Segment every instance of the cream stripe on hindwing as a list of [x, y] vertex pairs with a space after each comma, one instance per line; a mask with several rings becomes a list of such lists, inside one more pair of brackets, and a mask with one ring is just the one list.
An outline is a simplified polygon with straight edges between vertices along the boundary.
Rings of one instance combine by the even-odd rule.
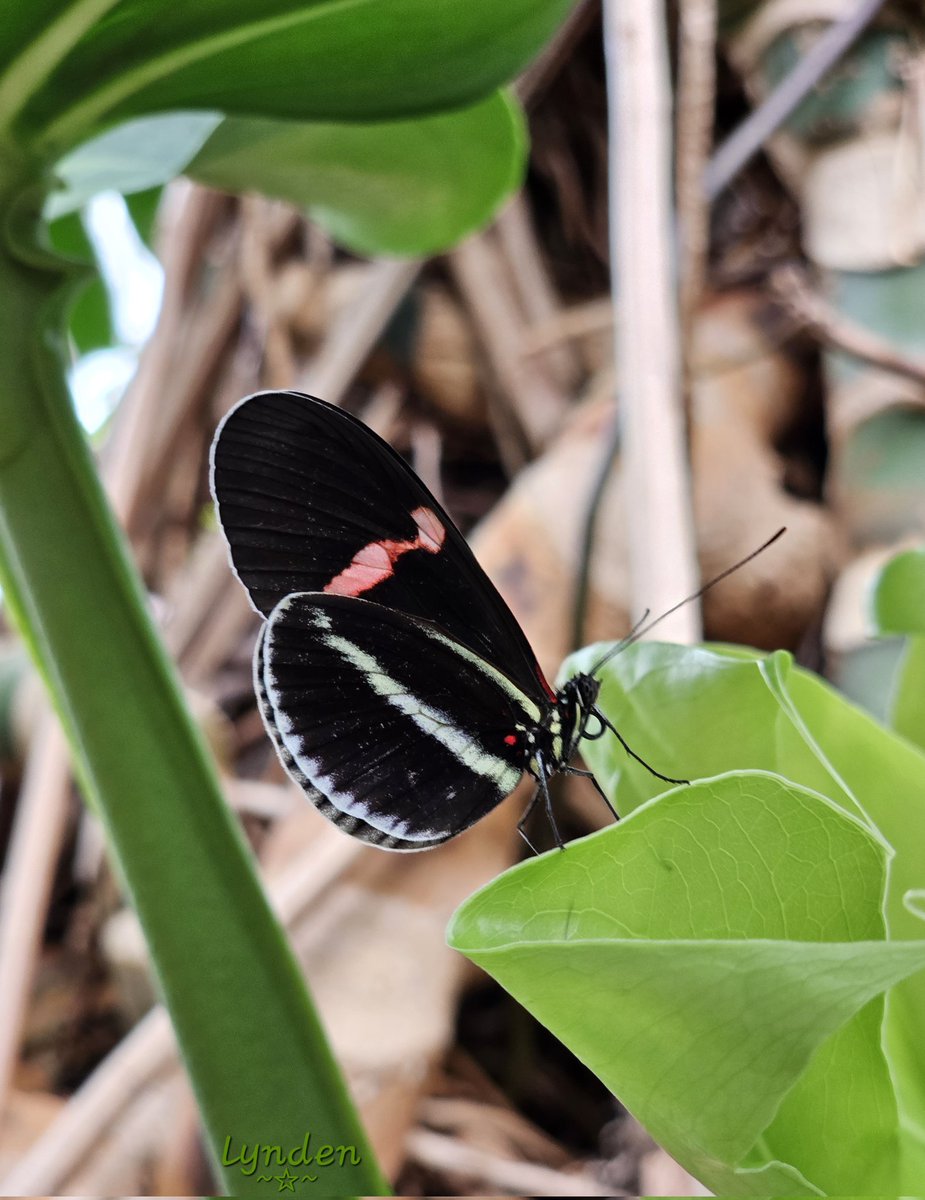
[[[343, 657], [361, 672], [371, 688], [389, 704], [412, 719], [417, 727], [440, 743], [462, 764], [475, 773], [495, 782], [500, 789], [510, 792], [519, 781], [522, 771], [485, 749], [455, 725], [445, 713], [410, 695], [402, 684], [391, 678], [375, 657], [347, 639], [333, 632], [330, 618], [324, 611], [315, 611], [310, 622], [320, 631], [320, 641]], [[437, 639], [483, 668], [488, 668], [488, 673], [512, 699], [532, 715], [535, 705], [508, 680], [480, 659], [449, 639], [436, 635]], [[276, 704], [277, 725], [285, 741], [298, 756], [298, 750], [292, 743], [292, 726]], [[268, 653], [265, 660], [266, 684], [273, 685], [270, 657]], [[277, 614], [289, 606], [290, 597], [277, 605]], [[272, 641], [273, 631], [271, 620], [266, 632], [267, 642]], [[339, 807], [349, 798], [330, 796]]]
[[411, 718], [417, 727], [439, 742], [461, 763], [475, 773], [491, 779], [508, 791], [513, 790], [520, 778], [522, 772], [478, 745], [474, 740], [453, 724], [448, 716], [417, 698], [409, 695], [403, 686], [389, 676], [375, 658], [347, 639], [332, 633], [325, 633], [321, 640], [330, 648], [338, 652], [362, 673], [373, 690], [392, 706]]
[[460, 643], [450, 638], [431, 626], [422, 626], [423, 631], [430, 637], [446, 646], [459, 656], [476, 666], [494, 682], [507, 696], [515, 701], [529, 716], [532, 723], [539, 724], [543, 715], [539, 707], [505, 675], [490, 663]]

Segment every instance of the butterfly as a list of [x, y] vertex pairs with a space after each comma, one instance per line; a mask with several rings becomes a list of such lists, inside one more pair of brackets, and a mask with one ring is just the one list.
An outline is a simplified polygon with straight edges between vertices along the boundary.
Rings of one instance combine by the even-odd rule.
[[[609, 729], [632, 756], [642, 762], [596, 705], [600, 684], [595, 672], [573, 676], [557, 691], [550, 686], [518, 622], [444, 509], [401, 457], [357, 418], [317, 398], [292, 391], [267, 391], [244, 398], [221, 422], [212, 445], [210, 483], [233, 569], [263, 620], [254, 653], [254, 687], [264, 724], [286, 770], [321, 813], [352, 836], [393, 851], [432, 848], [470, 827], [507, 797], [527, 772], [538, 786], [519, 829], [542, 797], [558, 844], [563, 845], [552, 814], [548, 783], [558, 771], [592, 776], [569, 765], [583, 739], [599, 738]], [[652, 772], [669, 783], [685, 782]]]

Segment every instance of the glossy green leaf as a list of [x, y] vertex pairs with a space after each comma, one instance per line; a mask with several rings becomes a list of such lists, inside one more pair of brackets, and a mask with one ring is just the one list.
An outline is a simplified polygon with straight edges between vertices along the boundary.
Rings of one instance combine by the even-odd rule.
[[123, 0], [105, 5], [110, 15], [82, 30], [78, 16], [93, 0], [71, 0], [72, 23], [66, 29], [63, 12], [55, 35], [47, 34], [44, 54], [15, 63], [13, 94], [0, 96], [0, 129], [8, 120], [46, 147], [66, 149], [115, 120], [178, 109], [220, 110], [229, 115], [331, 120], [369, 120], [395, 118], [469, 104], [512, 78], [550, 36], [571, 5], [571, 0], [507, 0], [505, 4], [440, 0], [267, 0], [258, 6], [238, 0], [215, 0], [207, 5], [165, 5], [159, 0]]
[[[700, 778], [739, 769], [758, 768], [775, 772], [829, 796], [851, 815], [864, 817], [856, 796], [835, 776], [795, 715], [781, 681], [791, 678], [792, 660], [784, 652], [766, 658], [741, 649], [731, 653], [708, 647], [687, 648], [649, 642], [636, 644], [614, 658], [603, 668], [600, 705], [641, 756], [662, 774], [682, 778]], [[664, 790], [665, 785], [639, 764], [628, 758], [610, 738], [583, 745], [583, 752], [607, 792], [614, 796], [622, 814]], [[606, 647], [597, 646], [570, 657], [561, 674], [590, 669]], [[833, 702], [841, 706], [845, 703], [833, 692]]]
[[[885, 910], [892, 937], [922, 937], [923, 929], [904, 906], [904, 894], [925, 884], [925, 813], [920, 798], [925, 792], [925, 755], [872, 720], [814, 675], [794, 667], [787, 653], [764, 656], [740, 648], [734, 652], [704, 647], [689, 649], [647, 642], [631, 647], [604, 667], [601, 704], [638, 753], [664, 774], [694, 778], [749, 768], [769, 770], [822, 793], [852, 816], [861, 818], [893, 848]], [[607, 739], [583, 745], [583, 753], [622, 813], [662, 791], [664, 785]], [[599, 646], [575, 654], [566, 665], [566, 671], [586, 670], [602, 653]], [[925, 987], [919, 1032], [925, 1040]]]
[[339, 241], [362, 253], [425, 254], [443, 249], [486, 222], [503, 200], [519, 185], [525, 164], [526, 142], [522, 113], [508, 97], [498, 93], [468, 108], [416, 119], [372, 124], [313, 123], [228, 119], [215, 131], [189, 165], [188, 174], [199, 181], [229, 191], [254, 190], [304, 206]]
[[129, 194], [162, 185], [182, 172], [207, 185], [233, 192], [256, 191], [303, 206], [341, 242], [362, 253], [425, 254], [442, 250], [489, 220], [500, 203], [520, 184], [526, 160], [526, 134], [521, 110], [509, 97], [497, 92], [474, 105], [456, 111], [400, 121], [368, 123], [299, 122], [235, 118], [224, 120], [217, 113], [178, 113], [131, 120], [87, 142], [59, 161], [55, 171], [62, 184], [45, 205], [49, 220], [82, 208], [91, 197], [107, 189]]
[[[859, 818], [891, 848], [884, 909], [890, 938], [922, 938], [924, 926], [907, 908], [906, 897], [925, 882], [925, 755], [872, 720], [811, 673], [794, 668], [788, 654], [761, 656], [744, 649], [683, 648], [649, 643], [634, 645], [604, 667], [601, 703], [637, 752], [665, 774], [694, 778], [750, 768], [769, 769], [825, 795], [852, 817]], [[925, 977], [919, 976], [893, 988], [883, 1030], [905, 1133], [902, 1150], [912, 1181], [925, 1171], [925, 1147], [914, 1131], [925, 1128], [925, 1084], [919, 1047], [925, 1043]], [[661, 792], [664, 785], [623, 753], [611, 739], [585, 745], [585, 756], [623, 813]], [[565, 671], [588, 670], [602, 652], [597, 646], [572, 657]]]
[[925, 942], [885, 942], [881, 903], [887, 856], [883, 843], [857, 820], [822, 796], [765, 772], [741, 772], [679, 788], [640, 807], [618, 826], [513, 869], [466, 902], [453, 919], [450, 942], [499, 980], [605, 1081], [664, 1146], [714, 1191], [732, 1195], [890, 1190], [898, 1184], [897, 1124], [888, 1066], [878, 1043], [882, 992], [925, 965]]

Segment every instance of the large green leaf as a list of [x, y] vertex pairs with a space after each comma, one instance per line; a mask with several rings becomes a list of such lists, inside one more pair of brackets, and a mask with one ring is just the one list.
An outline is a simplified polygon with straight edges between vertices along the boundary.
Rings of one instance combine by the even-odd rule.
[[[920, 800], [925, 791], [925, 756], [862, 713], [811, 673], [793, 668], [788, 654], [761, 656], [746, 650], [689, 649], [649, 643], [635, 645], [613, 659], [604, 669], [601, 704], [638, 752], [663, 773], [693, 779], [757, 766], [823, 793], [850, 816], [860, 819], [890, 847], [885, 914], [891, 938], [921, 938], [924, 927], [908, 910], [906, 896], [925, 882], [925, 811]], [[891, 990], [884, 1031], [903, 1119], [909, 1130], [925, 1129], [925, 1082], [918, 1049], [925, 1041], [925, 978], [919, 976]], [[586, 744], [585, 755], [623, 813], [662, 791], [664, 785], [607, 740]], [[925, 1170], [923, 1142], [911, 1134], [902, 1146], [914, 1172]], [[566, 665], [565, 671], [587, 670], [601, 655], [601, 647], [579, 652]]]
[[336, 239], [360, 252], [384, 254], [427, 254], [442, 250], [489, 220], [500, 203], [520, 184], [526, 160], [527, 141], [521, 109], [503, 93], [497, 92], [478, 103], [457, 111], [398, 121], [367, 123], [307, 122], [234, 118], [223, 120], [218, 113], [176, 113], [130, 120], [92, 139], [65, 156], [55, 168], [62, 187], [50, 196], [45, 215], [52, 219], [82, 208], [93, 195], [110, 188], [127, 194], [161, 185], [182, 172], [207, 185], [234, 192], [256, 191], [304, 206]]
[[512, 78], [550, 35], [569, 8], [572, 0], [507, 0], [505, 4], [428, 0], [266, 0], [258, 6], [239, 0], [214, 0], [206, 5], [166, 5], [160, 0], [122, 0], [109, 6], [108, 16], [83, 30], [77, 17], [93, 0], [73, 0], [67, 10], [75, 19], [68, 25], [61, 14], [58, 36], [49, 36], [44, 54], [13, 63], [17, 94], [0, 98], [0, 128], [14, 117], [20, 136], [31, 137], [55, 151], [67, 148], [114, 120], [175, 109], [220, 110], [230, 115], [336, 120], [392, 118], [468, 104]]
[[526, 138], [520, 109], [500, 92], [491, 97], [465, 109], [411, 120], [367, 124], [313, 123], [228, 119], [212, 135], [188, 166], [188, 174], [201, 182], [230, 191], [255, 190], [302, 205], [341, 242], [362, 253], [423, 254], [443, 249], [486, 222], [500, 203], [520, 182], [526, 158]]
[[925, 941], [885, 942], [881, 907], [886, 861], [885, 845], [856, 819], [822, 796], [766, 772], [741, 772], [683, 787], [641, 806], [618, 826], [512, 870], [467, 901], [453, 919], [450, 942], [499, 980], [605, 1081], [666, 1148], [717, 1193], [737, 1195], [894, 1192], [900, 1181], [896, 1113], [888, 1065], [878, 1042], [883, 991], [925, 965]]

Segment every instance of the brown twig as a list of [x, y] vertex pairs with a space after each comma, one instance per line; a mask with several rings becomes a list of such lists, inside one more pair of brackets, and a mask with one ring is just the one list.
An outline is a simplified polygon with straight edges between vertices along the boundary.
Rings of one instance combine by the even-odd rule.
[[540, 353], [564, 341], [581, 339], [597, 334], [612, 333], [614, 325], [613, 302], [609, 295], [559, 310], [555, 314], [532, 325], [525, 332], [521, 346], [521, 353], [526, 356]]
[[525, 321], [508, 280], [503, 276], [491, 233], [480, 233], [472, 236], [450, 253], [448, 260], [456, 284], [477, 328], [493, 373], [504, 392], [532, 449], [539, 451], [560, 426], [567, 409], [567, 399], [533, 362], [524, 361], [520, 353], [520, 344], [525, 327]]
[[366, 283], [355, 303], [347, 307], [329, 332], [318, 356], [301, 374], [297, 386], [322, 397], [332, 403], [339, 403], [421, 270], [423, 263], [420, 259], [395, 260], [381, 259], [369, 263]]
[[704, 170], [709, 157], [714, 119], [717, 0], [681, 0], [679, 8], [679, 56], [676, 113], [676, 185], [679, 238], [679, 305], [685, 368], [688, 360], [693, 317], [705, 284], [709, 244], [709, 201], [703, 185]]
[[260, 325], [260, 341], [264, 348], [264, 366], [266, 387], [283, 389], [292, 387], [296, 374], [296, 364], [289, 330], [281, 323], [273, 305], [273, 292], [275, 284], [273, 261], [275, 248], [272, 228], [273, 204], [262, 196], [251, 195], [243, 198], [241, 204], [242, 237], [239, 264], [244, 292], [252, 315]]
[[0, 1109], [5, 1107], [48, 907], [55, 867], [62, 843], [70, 798], [70, 760], [66, 741], [56, 717], [43, 700], [43, 711], [29, 746], [29, 752], [0, 893]]
[[881, 369], [925, 385], [925, 359], [903, 353], [887, 341], [838, 313], [812, 287], [803, 272], [794, 267], [782, 267], [772, 273], [770, 285], [774, 297], [799, 325], [826, 345]]
[[[534, 328], [537, 324], [554, 321], [561, 312], [561, 305], [539, 246], [528, 207], [522, 194], [518, 194], [506, 207], [496, 221], [499, 244], [529, 328]], [[579, 360], [569, 344], [552, 344], [542, 354], [542, 366], [557, 387], [570, 393], [576, 385], [580, 373]], [[522, 335], [519, 348], [523, 354], [524, 335]]]
[[438, 1170], [443, 1177], [447, 1172], [474, 1180], [490, 1189], [513, 1195], [572, 1196], [613, 1196], [614, 1192], [591, 1176], [587, 1171], [569, 1173], [538, 1164], [513, 1160], [433, 1131], [418, 1128], [408, 1138], [409, 1157], [423, 1165]]

